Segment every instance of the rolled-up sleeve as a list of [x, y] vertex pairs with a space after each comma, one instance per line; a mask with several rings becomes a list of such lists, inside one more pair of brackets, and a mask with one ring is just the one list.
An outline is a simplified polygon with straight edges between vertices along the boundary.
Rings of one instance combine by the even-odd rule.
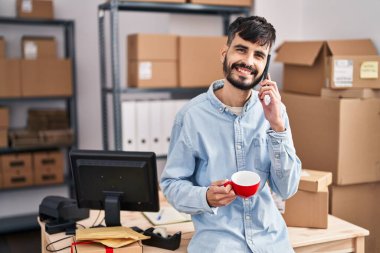
[[164, 170], [161, 176], [160, 187], [168, 201], [179, 211], [191, 214], [196, 214], [204, 212], [214, 213], [208, 204], [206, 197], [207, 187], [197, 186], [192, 183], [192, 176], [196, 168], [196, 158], [192, 149], [191, 141], [187, 133], [187, 129], [180, 123], [176, 122], [173, 127], [171, 137], [171, 143], [169, 149], [167, 162]]
[[288, 117], [286, 113], [285, 106], [282, 117], [284, 119], [286, 130], [282, 132], [276, 132], [271, 129], [267, 131], [269, 138], [268, 148], [271, 164], [269, 182], [272, 189], [277, 194], [283, 199], [287, 199], [294, 195], [297, 191], [301, 173], [301, 160], [297, 157], [292, 138]]

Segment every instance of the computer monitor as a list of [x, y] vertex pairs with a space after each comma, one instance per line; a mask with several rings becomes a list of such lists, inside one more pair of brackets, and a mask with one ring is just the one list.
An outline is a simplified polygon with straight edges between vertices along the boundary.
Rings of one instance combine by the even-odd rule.
[[100, 151], [88, 150], [76, 150], [69, 153], [72, 173], [74, 181], [75, 191], [77, 202], [79, 208], [85, 208], [96, 209], [105, 211], [105, 220], [106, 226], [120, 226], [120, 210], [139, 211], [159, 211], [158, 187], [156, 163], [156, 158], [155, 153], [151, 152]]

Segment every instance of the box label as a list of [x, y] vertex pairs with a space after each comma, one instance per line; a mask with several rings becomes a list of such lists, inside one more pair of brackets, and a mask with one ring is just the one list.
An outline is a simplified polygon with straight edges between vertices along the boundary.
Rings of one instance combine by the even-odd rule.
[[26, 41], [24, 45], [24, 58], [27, 59], [36, 59], [38, 54], [38, 48], [36, 44], [32, 41]]
[[21, 5], [22, 12], [29, 13], [31, 13], [33, 10], [32, 0], [23, 0], [22, 3], [22, 7]]
[[353, 61], [351, 60], [335, 60], [334, 63], [334, 70], [333, 77], [334, 83], [336, 87], [352, 87], [353, 77]]
[[378, 79], [378, 62], [376, 61], [365, 61], [364, 63], [363, 61], [360, 67], [360, 78], [363, 79]]
[[148, 80], [152, 79], [152, 62], [146, 61], [139, 63], [138, 73], [139, 77], [139, 80]]

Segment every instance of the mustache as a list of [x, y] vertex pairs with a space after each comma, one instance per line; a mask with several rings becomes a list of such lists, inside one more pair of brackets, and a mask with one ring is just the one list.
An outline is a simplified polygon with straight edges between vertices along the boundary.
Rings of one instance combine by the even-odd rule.
[[251, 71], [251, 74], [256, 76], [258, 73], [258, 71], [251, 66], [249, 65], [244, 64], [246, 63], [241, 62], [239, 63], [233, 63], [231, 66], [231, 68], [236, 68], [240, 67], [241, 68], [245, 68]]

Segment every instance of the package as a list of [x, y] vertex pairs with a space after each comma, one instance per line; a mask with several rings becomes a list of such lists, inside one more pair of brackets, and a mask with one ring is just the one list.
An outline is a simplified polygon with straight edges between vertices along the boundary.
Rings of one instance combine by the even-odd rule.
[[33, 184], [32, 157], [30, 153], [17, 153], [13, 154], [0, 155], [0, 159], [1, 163], [0, 162], [0, 167], [2, 171], [3, 183], [3, 188], [12, 188], [30, 186]]
[[97, 243], [84, 243], [78, 242], [75, 244], [76, 252], [79, 253], [107, 253], [112, 251], [114, 253], [141, 253], [143, 252], [143, 248], [140, 242], [136, 242], [132, 244], [123, 247], [117, 248], [108, 248], [105, 246], [101, 244]]
[[7, 107], [1, 107], [0, 105], [0, 129], [4, 128], [8, 128], [9, 126], [9, 111]]
[[328, 187], [332, 182], [332, 174], [331, 172], [319, 171], [313, 170], [303, 169], [301, 174], [301, 178], [299, 184], [298, 190], [308, 191], [313, 192], [317, 192], [322, 191]]
[[315, 95], [320, 95], [322, 88], [326, 87], [333, 88], [380, 88], [380, 80], [377, 74], [378, 72], [379, 58], [376, 48], [371, 40], [366, 39], [360, 40], [347, 40], [325, 41], [310, 41], [284, 42], [277, 50], [276, 61], [284, 62], [283, 87], [285, 91]]
[[69, 129], [69, 118], [66, 110], [57, 108], [49, 108], [45, 109], [41, 108], [39, 109], [29, 109], [28, 111], [27, 128], [31, 130], [42, 130], [65, 129]]
[[21, 67], [20, 60], [12, 59], [0, 59], [0, 98], [9, 98], [20, 97], [21, 95]]
[[4, 128], [0, 128], [0, 148], [3, 148], [8, 147], [8, 130]]
[[22, 39], [22, 51], [22, 57], [25, 59], [31, 60], [40, 59], [57, 59], [57, 45], [54, 37], [45, 37], [27, 36], [23, 36]]
[[237, 6], [248, 7], [252, 7], [253, 5], [253, 0], [190, 0], [191, 3], [196, 4], [214, 5], [229, 6]]
[[17, 0], [16, 4], [17, 16], [18, 17], [22, 18], [26, 18], [49, 19], [53, 19], [54, 15], [53, 8], [53, 0]]
[[150, 61], [143, 60], [139, 61], [130, 60], [128, 63], [128, 87], [151, 88], [163, 88], [178, 87], [178, 66], [177, 61], [172, 60], [168, 61], [162, 61], [158, 60]]
[[58, 151], [54, 151], [48, 152], [37, 152], [33, 153], [34, 181], [36, 185], [42, 185], [53, 184], [64, 183], [64, 157], [62, 152]]
[[365, 236], [365, 252], [380, 252], [380, 203], [379, 199], [380, 191], [380, 183], [366, 183], [364, 184], [360, 184], [344, 186], [332, 186], [330, 190], [330, 213], [335, 216], [348, 221], [354, 224], [369, 230], [370, 232], [369, 236]]
[[23, 97], [53, 96], [72, 96], [72, 73], [71, 60], [67, 59], [39, 59], [35, 60], [21, 60], [21, 71], [22, 75], [21, 82], [21, 92]]
[[380, 99], [375, 98], [367, 99], [349, 99], [327, 98], [290, 93], [282, 93], [282, 100], [286, 107], [290, 121], [294, 143], [295, 147], [304, 167], [324, 171], [329, 171], [333, 173], [333, 182], [338, 185], [342, 185], [380, 181], [380, 175], [379, 170], [380, 158], [379, 154], [380, 146]]
[[55, 145], [64, 146], [69, 146], [73, 144], [74, 140], [74, 133], [72, 129], [57, 129], [55, 130], [42, 130], [38, 132], [40, 141], [45, 145], [51, 146]]
[[33, 147], [40, 146], [43, 144], [42, 143], [39, 136], [37, 131], [33, 131], [26, 129], [11, 129], [9, 133], [9, 137], [11, 146], [16, 148], [21, 147]]
[[223, 65], [220, 60], [220, 54], [222, 47], [227, 43], [227, 36], [204, 37], [198, 36], [179, 36], [179, 83], [180, 87], [207, 87], [216, 80], [224, 78], [223, 71]]
[[177, 35], [153, 34], [132, 34], [127, 37], [127, 46], [128, 60], [145, 60], [149, 61], [160, 60], [174, 60], [174, 61], [178, 59], [177, 44]]
[[317, 192], [312, 192], [299, 190], [294, 196], [285, 201], [285, 212], [283, 213], [283, 217], [288, 227], [299, 227], [322, 228], [328, 228], [328, 205], [329, 203], [328, 198], [329, 196], [327, 187], [321, 191]]
[[5, 41], [3, 37], [1, 35], [0, 37], [0, 59], [5, 58], [6, 53], [5, 50]]
[[128, 56], [128, 75], [127, 79], [128, 87], [155, 88], [166, 87], [166, 88], [178, 86], [178, 55], [177, 36], [173, 35], [151, 34], [133, 34], [128, 36], [127, 40]]

